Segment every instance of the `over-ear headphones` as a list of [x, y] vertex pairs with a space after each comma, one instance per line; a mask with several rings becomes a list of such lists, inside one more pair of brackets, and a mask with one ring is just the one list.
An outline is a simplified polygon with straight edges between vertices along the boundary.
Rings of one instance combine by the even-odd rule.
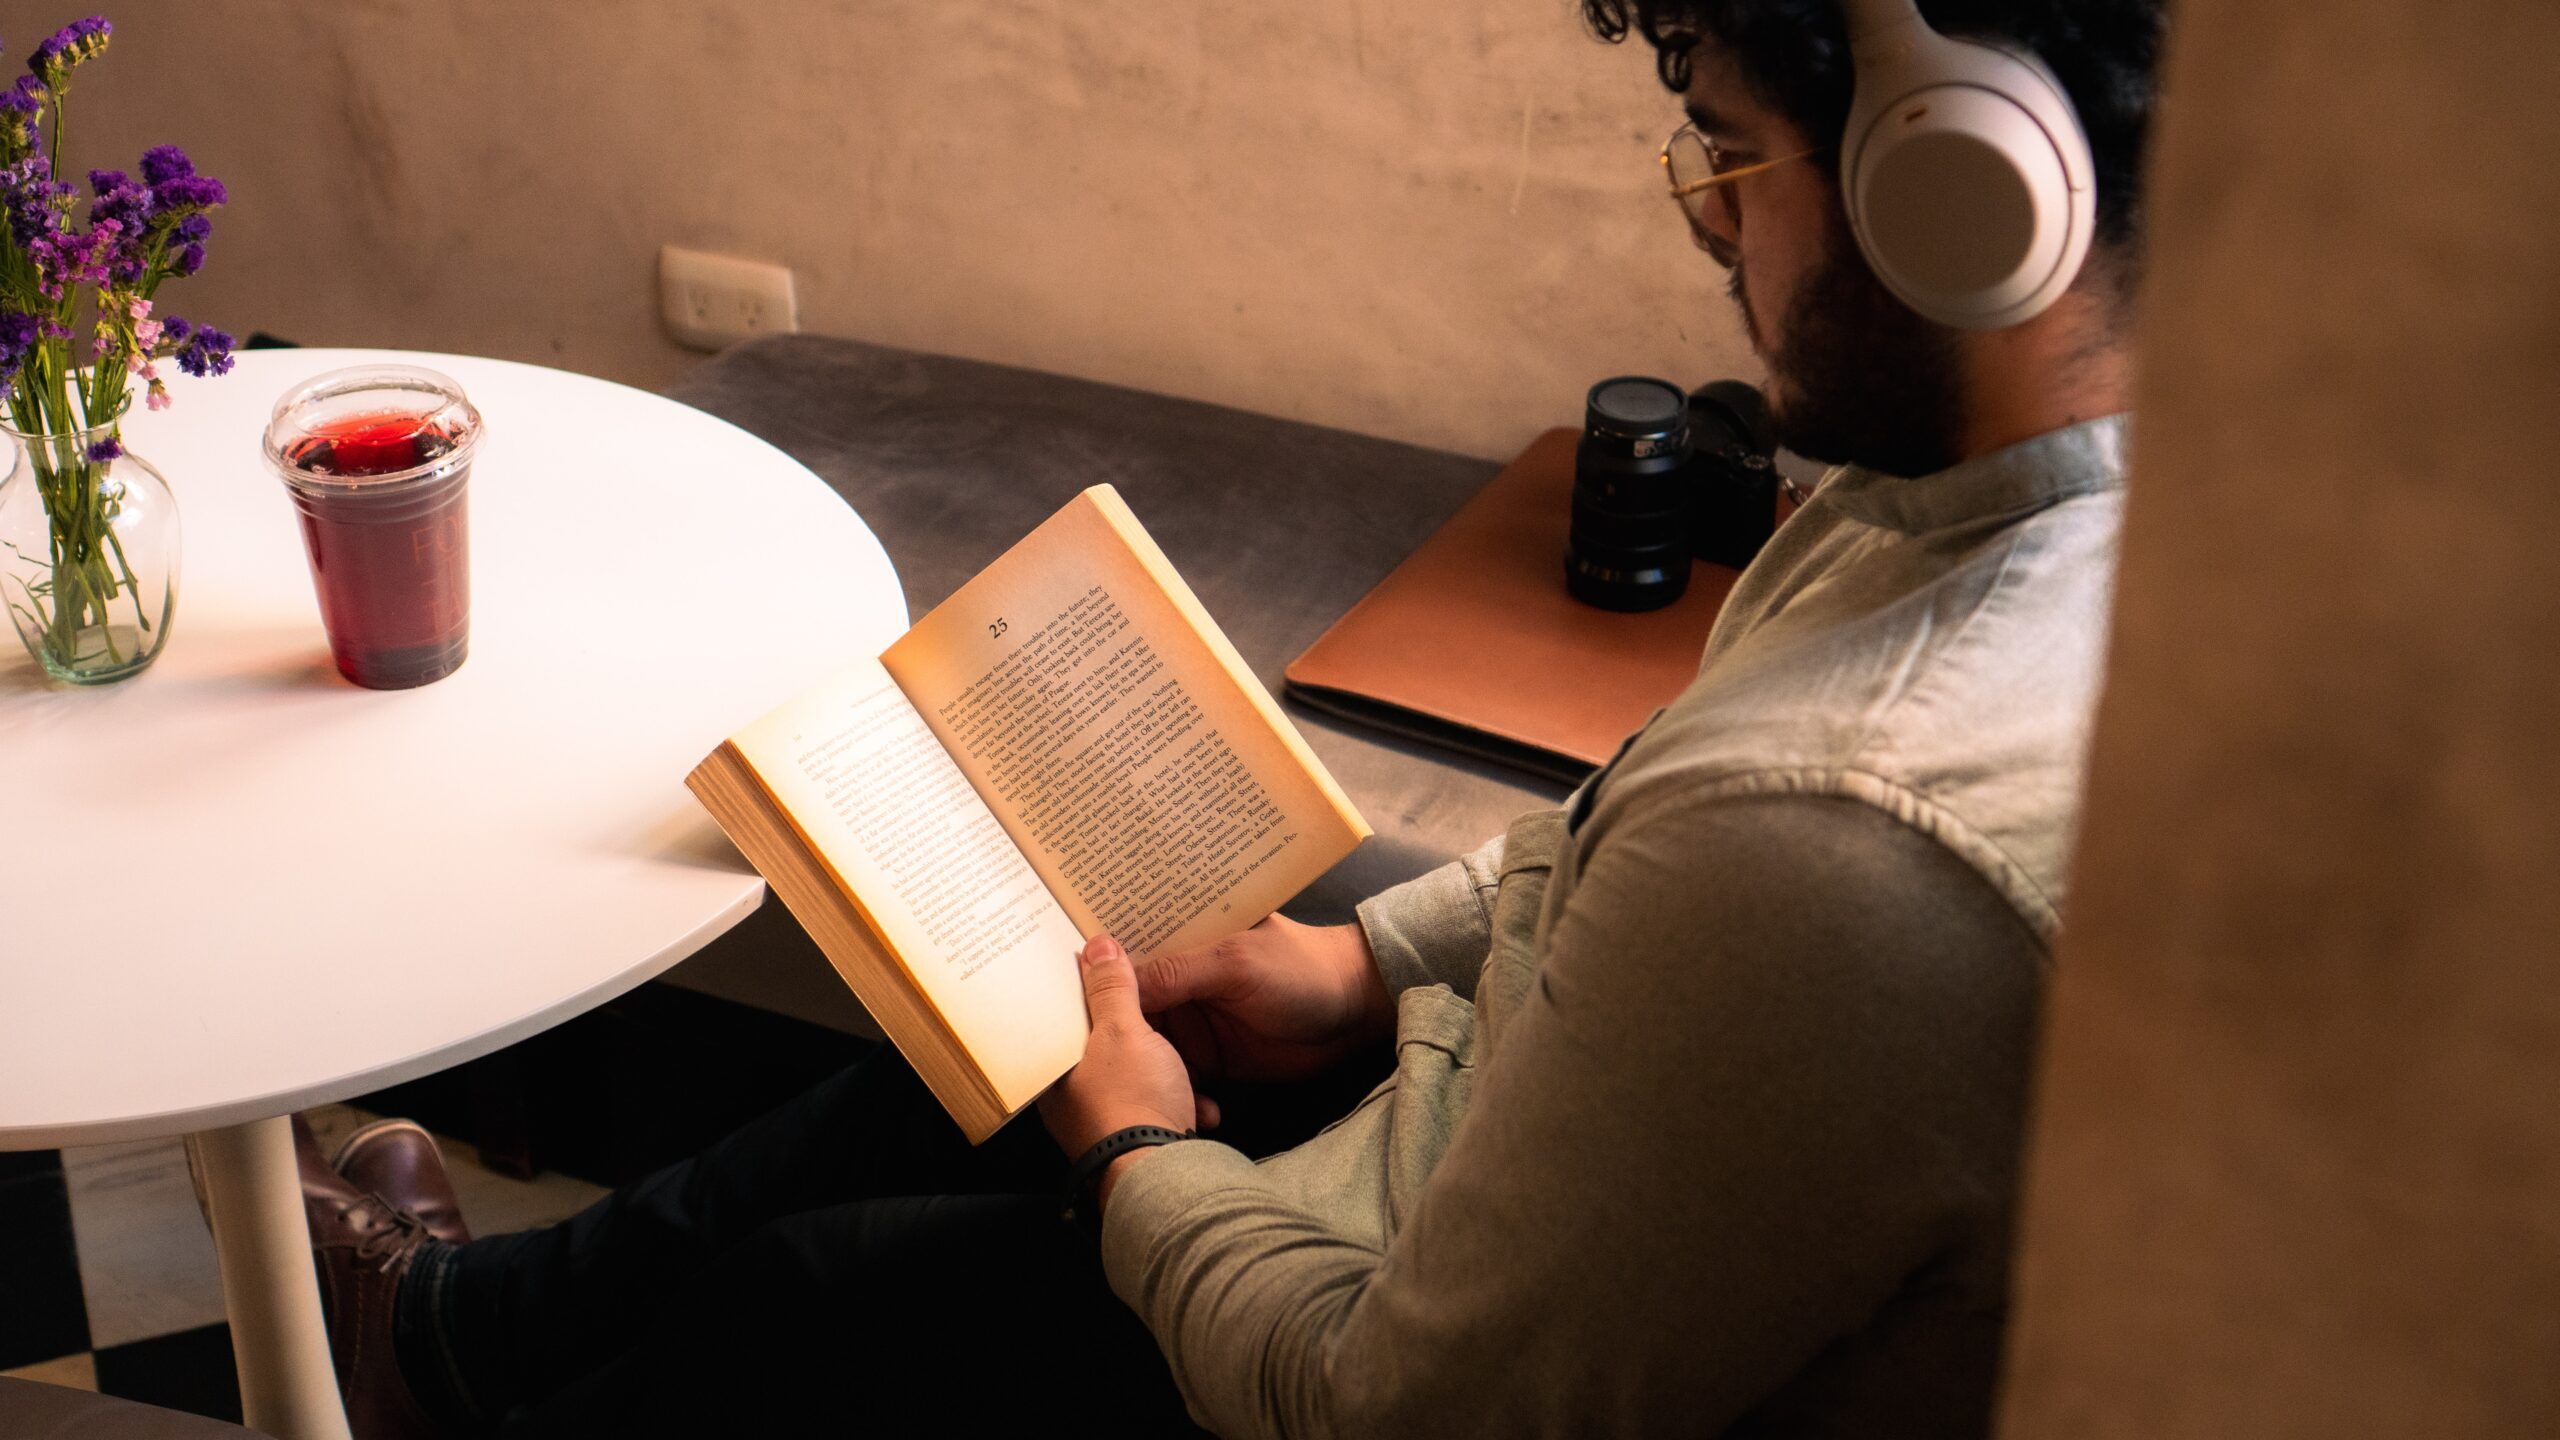
[[1840, 149], [1840, 180], [1850, 226], [1870, 266], [1888, 289], [1925, 318], [1963, 329], [1990, 329], [2016, 324], [2038, 315], [2068, 288], [2086, 258], [2094, 224], [2095, 184], [2090, 146], [2069, 97], [2048, 66], [2021, 48], [1942, 36], [1927, 25], [1913, 0], [1843, 0], [1856, 76], [1854, 99]]

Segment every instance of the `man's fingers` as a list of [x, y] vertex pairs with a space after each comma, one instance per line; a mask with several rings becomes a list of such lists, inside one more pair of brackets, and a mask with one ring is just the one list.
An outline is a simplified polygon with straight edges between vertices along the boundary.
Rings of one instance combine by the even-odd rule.
[[1232, 952], [1220, 944], [1199, 949], [1154, 957], [1135, 972], [1142, 1009], [1152, 1014], [1194, 1001], [1228, 998], [1243, 970]]
[[1222, 1115], [1217, 1102], [1206, 1094], [1194, 1091], [1196, 1128], [1202, 1132], [1216, 1130], [1221, 1123]]
[[1214, 1077], [1223, 1074], [1223, 1064], [1214, 1034], [1206, 1018], [1194, 1007], [1186, 1005], [1164, 1011], [1147, 1013], [1147, 1021], [1171, 1042], [1192, 1075]]
[[1099, 935], [1087, 943], [1080, 955], [1081, 969], [1090, 1020], [1097, 1027], [1108, 1024], [1145, 1027], [1135, 974], [1122, 946], [1108, 935]]

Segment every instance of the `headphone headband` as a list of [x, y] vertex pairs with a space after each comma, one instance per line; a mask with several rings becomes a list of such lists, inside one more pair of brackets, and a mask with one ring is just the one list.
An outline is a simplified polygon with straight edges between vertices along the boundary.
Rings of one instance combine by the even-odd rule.
[[1843, 0], [1843, 12], [1853, 56], [1887, 30], [1906, 25], [1929, 29], [1914, 0]]

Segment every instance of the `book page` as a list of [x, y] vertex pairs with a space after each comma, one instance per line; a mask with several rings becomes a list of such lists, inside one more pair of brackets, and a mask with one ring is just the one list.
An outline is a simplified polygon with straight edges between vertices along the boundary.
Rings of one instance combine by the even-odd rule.
[[1088, 1026], [1075, 955], [1082, 938], [1076, 926], [882, 666], [868, 661], [739, 733], [732, 741], [967, 1050], [1010, 1109], [1018, 1108], [1081, 1057]]
[[1085, 493], [946, 601], [883, 654], [882, 660], [1082, 931], [1112, 933], [1135, 956], [1190, 948], [1256, 923], [1353, 847], [1367, 828], [1108, 486]]

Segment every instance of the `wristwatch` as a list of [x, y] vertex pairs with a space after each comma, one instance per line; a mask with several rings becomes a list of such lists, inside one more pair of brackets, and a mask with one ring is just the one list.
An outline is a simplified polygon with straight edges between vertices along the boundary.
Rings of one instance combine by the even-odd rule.
[[1065, 1185], [1065, 1216], [1098, 1237], [1100, 1228], [1099, 1177], [1115, 1158], [1140, 1149], [1195, 1139], [1195, 1132], [1177, 1131], [1162, 1126], [1138, 1125], [1117, 1130], [1091, 1145], [1071, 1166]]

